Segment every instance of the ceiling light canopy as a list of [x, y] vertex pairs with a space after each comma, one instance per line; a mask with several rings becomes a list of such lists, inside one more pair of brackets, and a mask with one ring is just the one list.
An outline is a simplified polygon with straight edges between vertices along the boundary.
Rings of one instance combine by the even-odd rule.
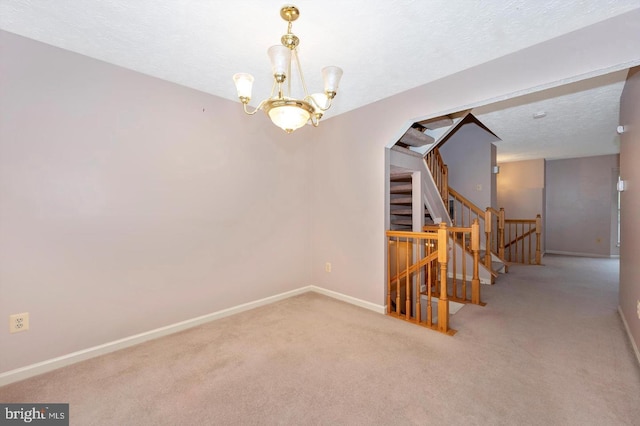
[[[336, 95], [339, 82], [343, 72], [341, 68], [334, 66], [329, 66], [322, 69], [324, 84], [324, 93], [316, 93], [309, 95], [302, 71], [297, 51], [299, 38], [291, 32], [292, 24], [299, 16], [299, 10], [294, 6], [287, 5], [281, 8], [280, 15], [288, 24], [287, 33], [281, 37], [281, 45], [275, 45], [269, 48], [267, 53], [272, 63], [273, 83], [270, 97], [262, 101], [253, 111], [249, 111], [247, 106], [251, 98], [252, 87], [254, 79], [252, 75], [245, 73], [238, 73], [233, 76], [239, 98], [243, 105], [245, 113], [252, 115], [262, 108], [275, 125], [290, 133], [308, 123], [317, 128], [324, 112], [330, 108], [333, 99]], [[302, 89], [301, 97], [295, 98], [292, 94], [292, 65], [293, 61]]]

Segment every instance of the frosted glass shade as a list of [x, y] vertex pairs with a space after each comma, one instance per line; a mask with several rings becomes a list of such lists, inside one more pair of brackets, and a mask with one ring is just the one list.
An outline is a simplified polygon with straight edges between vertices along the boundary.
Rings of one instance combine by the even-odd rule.
[[288, 70], [291, 59], [291, 50], [283, 45], [273, 45], [268, 50], [268, 55], [271, 61], [273, 74], [276, 75], [287, 75]]
[[254, 77], [250, 74], [246, 73], [238, 73], [233, 76], [233, 79], [236, 87], [239, 98], [245, 98], [250, 99], [252, 92], [252, 86], [254, 81]]
[[299, 107], [291, 105], [285, 105], [272, 108], [268, 111], [268, 114], [274, 124], [284, 130], [288, 133], [292, 132], [306, 124], [310, 117], [309, 112]]
[[338, 86], [343, 73], [342, 69], [336, 66], [328, 66], [322, 69], [322, 73], [324, 82], [324, 88], [325, 92], [337, 92]]

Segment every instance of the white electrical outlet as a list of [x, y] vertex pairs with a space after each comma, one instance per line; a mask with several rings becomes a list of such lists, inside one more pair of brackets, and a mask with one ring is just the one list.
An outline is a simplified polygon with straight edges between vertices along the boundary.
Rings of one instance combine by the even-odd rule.
[[9, 333], [15, 333], [29, 330], [29, 312], [14, 314], [9, 316]]
[[639, 320], [640, 318], [640, 300], [638, 300], [637, 303], [637, 313]]
[[331, 264], [330, 262], [326, 262], [325, 265], [325, 271], [327, 272], [331, 272]]

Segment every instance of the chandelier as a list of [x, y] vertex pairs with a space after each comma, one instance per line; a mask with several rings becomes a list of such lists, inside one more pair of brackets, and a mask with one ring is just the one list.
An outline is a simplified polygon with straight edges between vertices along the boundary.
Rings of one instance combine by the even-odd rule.
[[[322, 69], [322, 74], [324, 82], [324, 93], [316, 93], [309, 95], [301, 68], [297, 50], [300, 39], [292, 33], [292, 23], [299, 18], [299, 8], [289, 5], [281, 7], [280, 16], [289, 23], [287, 33], [281, 37], [281, 45], [270, 46], [267, 53], [271, 61], [273, 76], [273, 82], [270, 97], [264, 100], [252, 111], [247, 108], [251, 95], [254, 78], [250, 73], [238, 73], [233, 76], [239, 98], [246, 114], [253, 115], [259, 110], [264, 110], [275, 125], [290, 133], [308, 123], [317, 128], [324, 112], [330, 108], [333, 99], [336, 95], [339, 82], [343, 72], [341, 68], [334, 66], [329, 66]], [[292, 63], [294, 63], [303, 91], [301, 98], [295, 98], [292, 94]]]

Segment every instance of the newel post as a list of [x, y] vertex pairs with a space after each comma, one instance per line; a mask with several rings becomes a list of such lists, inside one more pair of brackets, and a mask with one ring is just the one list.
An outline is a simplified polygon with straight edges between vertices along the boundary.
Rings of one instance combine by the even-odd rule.
[[479, 268], [480, 230], [479, 219], [475, 218], [472, 225], [471, 238], [471, 248], [473, 256], [473, 275], [471, 285], [472, 283], [472, 303], [477, 304], [481, 304], [480, 291]]
[[499, 225], [498, 223], [499, 228], [498, 235], [499, 233], [498, 243], [499, 247], [498, 252], [500, 258], [505, 259], [505, 212], [503, 207], [501, 207], [499, 217]]
[[449, 310], [449, 306], [447, 282], [448, 241], [448, 232], [446, 224], [443, 222], [439, 224], [438, 235], [438, 261], [440, 265], [440, 287], [438, 305], [438, 331], [445, 333], [448, 331]]
[[536, 264], [539, 265], [541, 264], [541, 237], [542, 229], [541, 216], [539, 213], [536, 217], [536, 255], [535, 253]]
[[490, 208], [487, 207], [484, 218], [485, 224], [485, 252], [484, 263], [487, 269], [491, 270], [491, 243], [492, 221]]

